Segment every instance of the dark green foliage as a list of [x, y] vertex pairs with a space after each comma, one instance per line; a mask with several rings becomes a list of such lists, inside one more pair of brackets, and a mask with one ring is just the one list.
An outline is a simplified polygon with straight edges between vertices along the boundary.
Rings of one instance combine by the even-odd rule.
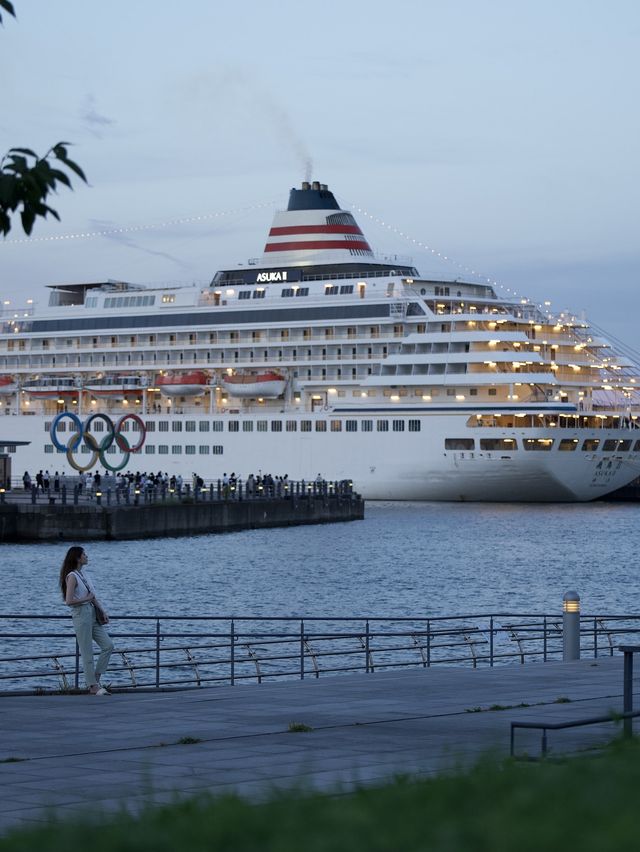
[[[0, 0], [0, 10], [6, 10], [5, 11], [15, 17], [15, 13], [14, 8], [12, 4], [9, 0]], [[2, 23], [2, 15], [0, 11], [0, 23]]]
[[[105, 817], [98, 827], [88, 828], [77, 822], [67, 822], [13, 833], [0, 840], [0, 849], [9, 852], [67, 852], [89, 843], [93, 852], [206, 852], [408, 852], [537, 852], [541, 850], [578, 849], [582, 852], [616, 852], [637, 847], [637, 792], [640, 779], [640, 747], [634, 742], [617, 744], [602, 756], [573, 758], [562, 762], [518, 763], [486, 760], [468, 773], [419, 781], [404, 778], [377, 789], [361, 789], [350, 795], [327, 796], [303, 792], [273, 795], [266, 804], [252, 805], [232, 795], [216, 799], [194, 799], [168, 806], [150, 808], [137, 819], [126, 816]], [[95, 803], [89, 804], [88, 811], [95, 811]]]
[[81, 168], [68, 157], [67, 149], [69, 142], [59, 142], [40, 158], [32, 150], [24, 148], [11, 148], [0, 163], [0, 232], [6, 236], [11, 229], [11, 215], [19, 210], [24, 232], [29, 236], [37, 217], [45, 217], [50, 214], [59, 221], [59, 216], [55, 210], [45, 203], [50, 193], [55, 192], [60, 184], [71, 189], [71, 181], [63, 169], [74, 173], [86, 183], [86, 178]]
[[[66, 171], [74, 173], [86, 183], [86, 178], [82, 169], [68, 157], [67, 148], [70, 143], [58, 142], [43, 157], [39, 157], [35, 152], [27, 148], [11, 148], [0, 162], [0, 232], [5, 236], [11, 231], [11, 217], [16, 211], [20, 212], [22, 227], [27, 235], [31, 234], [36, 217], [46, 218], [49, 213], [59, 221], [59, 216], [55, 210], [45, 203], [49, 195], [57, 190], [59, 184], [71, 188], [71, 182]], [[0, 25], [3, 21], [2, 11], [15, 17], [15, 10], [10, 0], [0, 0]]]

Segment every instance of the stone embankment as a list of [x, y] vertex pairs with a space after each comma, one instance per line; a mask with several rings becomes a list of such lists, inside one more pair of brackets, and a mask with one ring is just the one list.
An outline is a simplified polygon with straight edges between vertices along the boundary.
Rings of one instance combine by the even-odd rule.
[[364, 500], [358, 495], [352, 493], [347, 495], [306, 495], [249, 500], [175, 501], [169, 500], [133, 505], [60, 504], [0, 503], [0, 542], [25, 542], [107, 540], [118, 540], [204, 534], [251, 529], [360, 520], [364, 518]]

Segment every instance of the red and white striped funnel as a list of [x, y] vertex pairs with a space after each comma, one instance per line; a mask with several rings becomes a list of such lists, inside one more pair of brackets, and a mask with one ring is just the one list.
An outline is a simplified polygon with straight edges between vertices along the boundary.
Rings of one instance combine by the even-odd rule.
[[351, 213], [340, 209], [333, 194], [325, 184], [304, 182], [301, 189], [291, 189], [287, 210], [275, 214], [262, 259], [265, 265], [287, 265], [352, 262], [355, 257], [373, 258], [373, 253], [366, 239]]

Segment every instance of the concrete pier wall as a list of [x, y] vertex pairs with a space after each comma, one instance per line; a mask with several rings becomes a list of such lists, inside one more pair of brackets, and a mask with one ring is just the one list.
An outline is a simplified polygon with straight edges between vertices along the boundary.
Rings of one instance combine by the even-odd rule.
[[249, 529], [358, 520], [364, 518], [364, 501], [357, 495], [344, 496], [316, 496], [248, 501], [176, 502], [163, 502], [134, 506], [0, 504], [0, 543], [11, 542], [117, 540], [203, 534]]

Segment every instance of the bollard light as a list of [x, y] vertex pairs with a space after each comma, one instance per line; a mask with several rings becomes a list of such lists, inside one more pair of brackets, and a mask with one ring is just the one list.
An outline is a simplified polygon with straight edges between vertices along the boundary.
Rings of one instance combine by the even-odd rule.
[[575, 592], [567, 592], [563, 597], [563, 612], [568, 613], [580, 613], [580, 596]]
[[98, 490], [95, 494], [96, 498], [96, 502], [99, 507], [101, 505], [102, 491]]
[[563, 661], [576, 661], [580, 659], [580, 596], [574, 591], [567, 591], [563, 597]]
[[0, 502], [4, 503], [5, 501], [5, 496], [6, 490], [4, 487], [0, 487]]

